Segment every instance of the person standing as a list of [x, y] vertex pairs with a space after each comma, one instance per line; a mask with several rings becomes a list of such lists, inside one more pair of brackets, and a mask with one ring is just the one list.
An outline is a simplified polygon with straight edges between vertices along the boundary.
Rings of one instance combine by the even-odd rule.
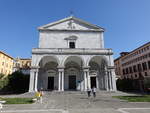
[[40, 91], [40, 103], [42, 103], [43, 99], [42, 100], [43, 92], [44, 91]]
[[42, 99], [43, 93], [42, 91], [37, 91], [35, 94], [36, 97], [38, 102], [42, 103]]
[[89, 88], [87, 88], [87, 93], [89, 98], [91, 95], [91, 89]]
[[96, 95], [96, 90], [95, 85], [92, 89], [93, 96], [95, 99]]
[[35, 94], [35, 95], [37, 99], [37, 101], [40, 101], [40, 92], [38, 90]]

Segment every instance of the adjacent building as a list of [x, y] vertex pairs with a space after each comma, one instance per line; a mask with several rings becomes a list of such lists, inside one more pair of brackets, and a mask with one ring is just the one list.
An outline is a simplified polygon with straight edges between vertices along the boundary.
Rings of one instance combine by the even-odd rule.
[[112, 49], [106, 49], [104, 46], [104, 29], [96, 25], [91, 24], [80, 19], [72, 16], [67, 18], [42, 26], [38, 28], [39, 32], [39, 43], [38, 48], [32, 49], [32, 59], [30, 75], [30, 84], [29, 91], [32, 92], [39, 90], [59, 90], [57, 91], [72, 90], [85, 91], [89, 88], [97, 87], [97, 90], [116, 91], [116, 80], [113, 58], [113, 53]]
[[13, 57], [12, 57], [9, 55], [1, 51], [0, 52], [0, 73], [6, 75], [8, 75], [12, 73], [13, 65]]
[[121, 78], [122, 72], [121, 59], [121, 57], [118, 58], [114, 60], [115, 67], [116, 79]]
[[32, 59], [26, 58], [15, 58], [14, 61], [13, 72], [18, 71], [20, 71], [24, 74], [30, 74], [31, 60]]
[[30, 74], [31, 60], [32, 59], [26, 58], [14, 58], [7, 54], [1, 51], [0, 52], [0, 73], [6, 75], [12, 74], [12, 72], [19, 71], [20, 71], [25, 74]]
[[117, 76], [119, 76], [121, 78], [125, 78], [140, 79], [140, 78], [143, 79], [147, 77], [150, 77], [150, 42], [147, 43], [137, 48], [130, 52], [122, 52], [120, 57], [116, 59], [115, 58], [115, 63], [116, 71], [115, 69]]

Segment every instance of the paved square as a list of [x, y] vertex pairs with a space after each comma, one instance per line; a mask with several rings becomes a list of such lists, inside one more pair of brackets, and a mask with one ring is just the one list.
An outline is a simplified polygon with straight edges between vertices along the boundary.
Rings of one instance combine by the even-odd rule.
[[[129, 94], [118, 92], [115, 93], [111, 92], [104, 92], [102, 91], [97, 93], [97, 97], [95, 98], [92, 97], [88, 98], [86, 93], [80, 92], [74, 92], [69, 91], [65, 92], [44, 92], [43, 103], [37, 102], [33, 104], [19, 105], [4, 105], [4, 110], [3, 108], [2, 112], [9, 113], [17, 113], [21, 112], [26, 113], [150, 113], [150, 103], [146, 102], [138, 103], [133, 103], [121, 100], [114, 98], [112, 98], [112, 96], [121, 95], [129, 95]], [[35, 94], [31, 94], [27, 93], [28, 94], [18, 95], [14, 95], [9, 97], [18, 97], [16, 96], [25, 97], [31, 97]]]

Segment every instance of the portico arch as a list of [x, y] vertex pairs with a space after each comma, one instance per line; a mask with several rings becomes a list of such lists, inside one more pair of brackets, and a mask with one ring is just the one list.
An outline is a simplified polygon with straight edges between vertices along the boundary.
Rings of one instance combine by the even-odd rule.
[[63, 60], [61, 65], [64, 66], [65, 66], [67, 62], [72, 61], [76, 62], [77, 64], [81, 66], [85, 66], [85, 62], [83, 58], [81, 57], [83, 56], [78, 56], [80, 55], [76, 56], [68, 56], [63, 59], [65, 60]]
[[60, 62], [58, 58], [56, 57], [58, 56], [42, 56], [39, 60], [38, 66], [40, 67], [44, 66], [47, 62], [56, 62], [59, 66]]
[[106, 74], [106, 69], [108, 64], [107, 63], [107, 59], [106, 61], [105, 57], [101, 56], [94, 56], [89, 60], [88, 64], [89, 68], [90, 84], [91, 88], [94, 87], [95, 87], [100, 90], [105, 90], [106, 88], [106, 84], [105, 86], [106, 82], [105, 76]]
[[58, 89], [58, 70], [57, 68], [59, 64], [59, 61], [56, 56], [46, 56], [42, 57], [39, 63], [38, 79], [38, 86], [37, 86], [39, 90], [51, 90]]
[[71, 56], [67, 57], [63, 63], [64, 67], [64, 73], [65, 77], [64, 75], [65, 87], [64, 85], [65, 90], [83, 90], [83, 75], [82, 77], [83, 73], [82, 68], [84, 64], [84, 62], [82, 58], [83, 57], [75, 56]]

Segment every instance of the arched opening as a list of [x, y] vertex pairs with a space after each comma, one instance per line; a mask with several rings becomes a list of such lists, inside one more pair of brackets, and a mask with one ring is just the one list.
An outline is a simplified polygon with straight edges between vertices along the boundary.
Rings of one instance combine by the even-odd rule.
[[40, 60], [39, 65], [40, 69], [39, 67], [38, 78], [38, 89], [41, 90], [54, 90], [58, 89], [58, 70], [57, 72], [58, 68], [57, 70], [58, 65], [58, 61], [56, 57], [52, 56], [45, 56]]
[[95, 56], [91, 58], [88, 65], [89, 65], [90, 68], [89, 69], [90, 82], [90, 86], [91, 88], [95, 87], [100, 90], [105, 90], [106, 88], [106, 79], [105, 77], [106, 73], [106, 69], [107, 63], [105, 59], [103, 57], [99, 56]]
[[82, 69], [83, 63], [83, 62], [82, 58], [81, 58], [77, 56], [71, 56], [67, 58], [64, 63], [65, 68], [64, 70], [65, 80], [64, 78], [65, 82], [64, 80], [65, 84], [64, 89], [67, 90], [83, 90], [83, 75], [82, 77], [83, 73]]

